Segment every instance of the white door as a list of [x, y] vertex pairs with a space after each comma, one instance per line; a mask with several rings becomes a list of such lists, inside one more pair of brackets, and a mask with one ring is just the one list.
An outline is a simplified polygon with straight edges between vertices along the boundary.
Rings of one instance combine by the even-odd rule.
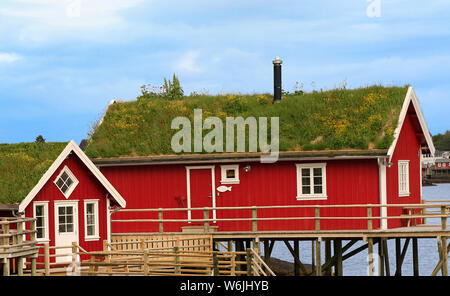
[[56, 257], [56, 262], [72, 262], [72, 256], [71, 254], [72, 250], [71, 246], [73, 242], [79, 243], [78, 236], [78, 202], [55, 202], [55, 246], [58, 247], [66, 246], [69, 248], [58, 248], [55, 250], [55, 254], [69, 254], [66, 256]]

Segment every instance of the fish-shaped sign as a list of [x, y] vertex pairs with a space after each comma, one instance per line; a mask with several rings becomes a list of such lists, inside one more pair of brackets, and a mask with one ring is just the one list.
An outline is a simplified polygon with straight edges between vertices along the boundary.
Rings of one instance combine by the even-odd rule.
[[230, 191], [231, 193], [232, 186], [227, 186], [221, 185], [223, 186], [219, 186], [217, 189], [217, 191], [222, 193], [228, 191]]

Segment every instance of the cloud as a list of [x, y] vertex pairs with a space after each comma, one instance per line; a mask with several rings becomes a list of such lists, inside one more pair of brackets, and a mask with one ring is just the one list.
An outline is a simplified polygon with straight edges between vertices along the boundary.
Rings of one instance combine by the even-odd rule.
[[175, 70], [185, 74], [198, 73], [203, 71], [202, 67], [200, 67], [200, 64], [198, 60], [200, 53], [201, 52], [192, 50], [187, 52], [183, 54], [180, 58], [175, 64], [174, 66]]
[[0, 51], [0, 63], [5, 63], [10, 64], [22, 59], [22, 56], [19, 55], [15, 53], [1, 53]]

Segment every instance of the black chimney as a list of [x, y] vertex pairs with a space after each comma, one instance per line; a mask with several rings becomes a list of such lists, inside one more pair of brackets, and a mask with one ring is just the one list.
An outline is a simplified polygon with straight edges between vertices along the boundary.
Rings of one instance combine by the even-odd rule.
[[281, 67], [282, 61], [278, 56], [273, 60], [274, 70], [274, 98], [273, 103], [277, 103], [281, 101], [282, 90], [281, 75]]

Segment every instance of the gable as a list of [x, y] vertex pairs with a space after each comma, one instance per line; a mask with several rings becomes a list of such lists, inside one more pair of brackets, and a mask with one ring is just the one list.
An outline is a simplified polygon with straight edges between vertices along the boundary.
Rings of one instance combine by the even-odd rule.
[[400, 136], [403, 131], [404, 124], [406, 120], [409, 120], [413, 130], [413, 132], [418, 142], [422, 149], [422, 153], [430, 153], [434, 156], [435, 150], [431, 135], [426, 124], [418, 99], [412, 87], [408, 87], [408, 91], [401, 110], [399, 115], [398, 124], [394, 132], [394, 140], [389, 148], [388, 152], [389, 162], [392, 158], [394, 153]]
[[[54, 181], [57, 175], [61, 169], [61, 165], [72, 158], [71, 154], [74, 154], [84, 166], [84, 169], [97, 181], [98, 181], [117, 203], [121, 207], [126, 207], [126, 202], [117, 191], [79, 147], [72, 141], [70, 141], [65, 148], [41, 178], [34, 188], [30, 191], [23, 201], [19, 204], [19, 211], [22, 213], [25, 209], [41, 190], [45, 186], [49, 183]], [[80, 175], [86, 175], [84, 173]]]

